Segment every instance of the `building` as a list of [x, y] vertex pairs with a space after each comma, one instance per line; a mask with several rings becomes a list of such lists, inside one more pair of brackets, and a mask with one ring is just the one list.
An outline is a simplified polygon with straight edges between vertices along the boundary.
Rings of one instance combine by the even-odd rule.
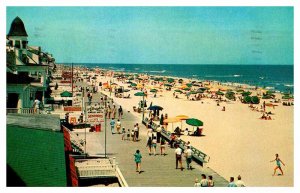
[[52, 71], [55, 70], [55, 60], [51, 54], [42, 52], [41, 47], [37, 46], [28, 46], [28, 35], [26, 31], [25, 26], [22, 20], [18, 17], [16, 17], [11, 24], [9, 32], [7, 35], [6, 47], [7, 59], [6, 65], [7, 79], [7, 108], [13, 110], [9, 112], [23, 112], [21, 109], [32, 108], [33, 103], [36, 98], [45, 103], [45, 99], [50, 96], [47, 96]]

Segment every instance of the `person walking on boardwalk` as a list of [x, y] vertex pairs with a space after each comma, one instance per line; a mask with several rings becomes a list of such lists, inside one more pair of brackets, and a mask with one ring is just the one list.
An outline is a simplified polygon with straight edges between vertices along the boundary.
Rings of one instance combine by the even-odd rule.
[[201, 183], [200, 185], [198, 178], [195, 179], [194, 187], [201, 187]]
[[234, 177], [230, 177], [230, 181], [228, 185], [228, 187], [237, 187], [237, 186], [234, 181]]
[[241, 180], [241, 176], [240, 175], [237, 177], [238, 179], [236, 182], [237, 187], [245, 187], [245, 185], [243, 181]]
[[121, 119], [122, 119], [123, 114], [123, 110], [121, 105], [118, 110], [118, 118]]
[[116, 125], [117, 133], [120, 134], [121, 124], [121, 122], [118, 118]]
[[203, 187], [208, 187], [208, 181], [205, 174], [202, 174], [201, 176], [202, 178], [200, 182], [202, 188]]
[[208, 176], [208, 187], [214, 187], [214, 183], [213, 178], [210, 174], [210, 176]]
[[122, 129], [122, 140], [126, 140], [125, 139], [126, 132], [124, 126]]
[[275, 165], [273, 176], [275, 176], [277, 168], [278, 169], [281, 171], [281, 175], [285, 175], [283, 173], [283, 171], [281, 167], [281, 162], [285, 167], [285, 165], [279, 157], [279, 154], [275, 154], [275, 159], [270, 161], [271, 162], [277, 161], [276, 162], [276, 167]]
[[111, 127], [111, 131], [113, 135], [114, 133], [115, 121], [113, 117], [110, 122]]
[[156, 137], [154, 136], [152, 140], [152, 145], [153, 155], [156, 156], [156, 153], [157, 141]]
[[150, 137], [149, 136], [147, 142], [146, 147], [148, 147], [149, 154], [151, 157], [151, 152], [152, 142], [152, 138]]
[[165, 155], [163, 156], [167, 155], [165, 153], [165, 149], [166, 143], [164, 138], [162, 138], [160, 142], [160, 151], [161, 155]]
[[141, 160], [142, 156], [139, 150], [136, 150], [136, 153], [134, 154], [136, 166], [136, 172], [142, 173], [141, 172]]
[[187, 168], [188, 170], [193, 168], [191, 166], [192, 158], [192, 151], [190, 145], [188, 145], [186, 151], [185, 149], [185, 153]]
[[180, 163], [180, 167], [181, 171], [183, 171], [182, 162], [182, 149], [178, 146], [180, 145], [176, 145], [175, 153], [176, 161], [176, 169], [178, 169], [178, 161]]

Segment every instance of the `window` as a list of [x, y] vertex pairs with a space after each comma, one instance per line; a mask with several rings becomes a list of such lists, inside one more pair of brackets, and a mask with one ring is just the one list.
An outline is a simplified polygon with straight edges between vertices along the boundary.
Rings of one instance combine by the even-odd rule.
[[15, 46], [16, 48], [20, 48], [20, 41], [18, 40], [15, 41]]
[[26, 49], [28, 41], [22, 41], [22, 48], [25, 49]]

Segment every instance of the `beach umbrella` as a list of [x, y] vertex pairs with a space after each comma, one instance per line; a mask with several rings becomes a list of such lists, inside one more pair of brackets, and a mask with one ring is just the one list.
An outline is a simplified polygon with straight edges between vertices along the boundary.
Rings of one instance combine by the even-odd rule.
[[174, 90], [174, 92], [177, 92], [182, 93], [182, 91], [177, 89], [178, 90]]
[[243, 91], [242, 96], [247, 96], [251, 95], [251, 92], [249, 91], [245, 92], [244, 93]]
[[191, 91], [186, 94], [188, 95], [195, 94], [199, 93], [195, 91]]
[[172, 85], [170, 84], [164, 84], [164, 86], [168, 87], [172, 87]]
[[224, 95], [224, 93], [220, 91], [217, 91], [216, 94], [219, 95]]
[[131, 77], [127, 80], [134, 80], [134, 77]]
[[67, 91], [62, 91], [64, 92], [60, 93], [60, 96], [63, 97], [72, 97], [72, 93]]
[[238, 91], [237, 89], [237, 92], [242, 93], [245, 91], [243, 89], [239, 89]]
[[152, 89], [149, 91], [155, 93], [159, 90], [156, 89]]
[[179, 79], [178, 82], [181, 83], [183, 82], [183, 79]]
[[185, 120], [189, 119], [190, 118], [186, 115], [179, 115], [175, 117], [179, 119], [180, 119], [181, 123], [181, 130], [182, 128], [182, 121]]
[[171, 117], [173, 118], [168, 118], [163, 121], [165, 123], [172, 123], [172, 131], [173, 129], [173, 123], [180, 122], [180, 119], [179, 119], [175, 117]]
[[145, 96], [147, 95], [143, 92], [138, 92], [133, 95], [137, 96]]
[[195, 92], [200, 93], [204, 93], [204, 90], [203, 89], [199, 89]]
[[191, 89], [188, 87], [187, 87], [182, 90], [188, 91]]
[[179, 119], [181, 120], [185, 120], [190, 118], [186, 115], [179, 115], [175, 117]]
[[136, 87], [138, 85], [135, 83], [131, 83], [132, 88], [133, 87]]
[[173, 83], [174, 81], [174, 79], [173, 78], [169, 78], [166, 80], [170, 83]]
[[251, 97], [250, 96], [246, 96], [243, 98], [243, 102], [246, 103], [250, 103], [251, 101]]
[[189, 125], [194, 126], [203, 126], [203, 122], [198, 119], [192, 118], [188, 119], [186, 119], [186, 123]]
[[234, 100], [235, 98], [235, 93], [232, 91], [228, 91], [225, 95], [226, 98], [230, 100]]
[[206, 87], [201, 87], [197, 89], [200, 90], [204, 91], [210, 89]]
[[269, 90], [265, 93], [268, 94], [274, 94], [276, 92], [273, 90]]
[[154, 105], [152, 106], [151, 106], [147, 109], [150, 110], [154, 110], [152, 111], [159, 110], [163, 110], [163, 107], [157, 106], [158, 105]]
[[134, 82], [129, 81], [125, 83], [129, 84], [132, 84]]
[[282, 96], [282, 99], [294, 99], [294, 96], [290, 95], [286, 95]]
[[131, 90], [127, 89], [124, 89], [123, 92], [129, 92]]
[[260, 103], [260, 99], [256, 96], [252, 96], [251, 98], [251, 102], [254, 104], [259, 104]]
[[187, 83], [189, 84], [185, 84], [187, 85], [185, 86], [192, 87], [192, 83]]

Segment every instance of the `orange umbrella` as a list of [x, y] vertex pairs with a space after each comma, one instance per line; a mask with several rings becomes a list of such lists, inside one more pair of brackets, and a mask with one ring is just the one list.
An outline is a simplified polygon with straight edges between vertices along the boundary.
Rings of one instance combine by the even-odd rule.
[[182, 120], [190, 119], [189, 118], [189, 117], [185, 115], [179, 115], [175, 117], [179, 119], [180, 119], [181, 123], [181, 130], [182, 128]]
[[184, 115], [179, 115], [175, 117], [178, 118], [180, 120], [185, 120], [189, 118], [188, 116]]
[[166, 119], [162, 122], [167, 123], [172, 123], [172, 131], [173, 129], [173, 123], [180, 122], [181, 120], [175, 117], [173, 117], [171, 118]]

